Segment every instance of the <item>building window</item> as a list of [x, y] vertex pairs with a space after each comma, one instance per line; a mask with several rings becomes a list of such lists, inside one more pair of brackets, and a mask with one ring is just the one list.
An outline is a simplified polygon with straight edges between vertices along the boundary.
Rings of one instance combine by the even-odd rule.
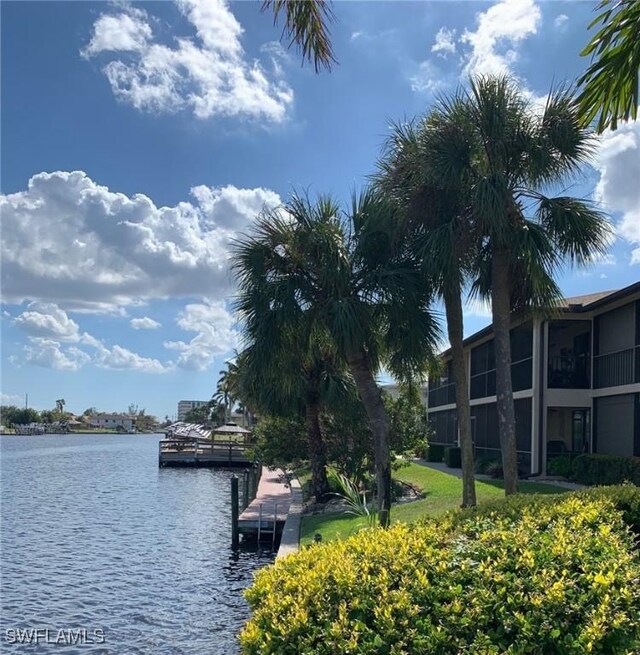
[[[530, 323], [511, 330], [511, 371], [513, 391], [519, 391], [532, 388], [532, 327]], [[494, 343], [493, 339], [471, 350], [471, 357], [470, 398], [475, 399], [488, 397], [496, 395], [496, 379]]]

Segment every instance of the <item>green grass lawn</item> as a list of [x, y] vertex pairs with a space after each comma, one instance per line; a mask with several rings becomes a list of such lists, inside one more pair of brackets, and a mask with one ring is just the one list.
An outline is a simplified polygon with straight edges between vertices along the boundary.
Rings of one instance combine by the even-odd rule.
[[[392, 522], [412, 522], [421, 518], [437, 516], [460, 506], [462, 494], [462, 482], [458, 477], [413, 463], [394, 472], [394, 478], [409, 483], [422, 492], [425, 497], [417, 501], [394, 505], [391, 512]], [[301, 529], [301, 545], [311, 543], [315, 534], [320, 533], [324, 541], [346, 537], [367, 525], [366, 518], [336, 513], [303, 517]], [[479, 503], [498, 498], [503, 497], [503, 482], [498, 480], [494, 481], [476, 480], [477, 499]], [[523, 481], [519, 483], [520, 493], [560, 494], [568, 491], [565, 488], [543, 483]]]

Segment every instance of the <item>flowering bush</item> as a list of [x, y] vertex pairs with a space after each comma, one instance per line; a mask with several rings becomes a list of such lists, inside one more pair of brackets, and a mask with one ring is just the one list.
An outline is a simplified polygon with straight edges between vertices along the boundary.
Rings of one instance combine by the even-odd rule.
[[588, 653], [607, 655], [633, 655], [640, 652], [640, 560], [630, 533], [614, 503], [607, 498], [573, 494], [555, 502], [534, 499], [529, 504], [518, 499], [507, 504], [505, 513], [495, 509], [459, 515], [411, 526], [400, 524], [386, 530], [367, 529], [343, 541], [313, 546], [261, 570], [246, 595], [254, 613], [240, 637], [245, 654], [312, 655], [447, 655], [463, 653], [467, 655], [581, 655]]

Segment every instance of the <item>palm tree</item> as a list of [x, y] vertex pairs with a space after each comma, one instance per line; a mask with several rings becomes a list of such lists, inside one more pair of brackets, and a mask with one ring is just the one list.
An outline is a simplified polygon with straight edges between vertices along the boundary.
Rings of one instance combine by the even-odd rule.
[[497, 408], [506, 494], [517, 492], [517, 462], [514, 407], [511, 377], [510, 329], [512, 312], [536, 311], [553, 305], [561, 295], [553, 276], [566, 260], [574, 264], [586, 264], [606, 249], [610, 234], [609, 225], [604, 215], [588, 202], [568, 196], [550, 194], [578, 172], [580, 166], [588, 162], [593, 147], [589, 130], [581, 125], [570, 89], [561, 87], [550, 92], [544, 111], [537, 113], [531, 100], [520, 91], [515, 81], [505, 77], [480, 77], [471, 81], [470, 90], [459, 95], [460, 102], [450, 103], [456, 110], [443, 110], [442, 119], [467, 134], [467, 141], [443, 140], [433, 149], [434, 167], [445, 186], [458, 184], [461, 192], [469, 201], [472, 235], [478, 242], [476, 293], [491, 300], [495, 348]]
[[237, 398], [234, 392], [233, 385], [233, 362], [226, 362], [227, 368], [219, 371], [219, 378], [217, 384], [216, 390], [210, 401], [224, 406], [224, 424], [230, 421], [232, 408]]
[[[286, 417], [294, 415], [304, 416], [312, 476], [311, 485], [313, 494], [319, 502], [329, 493], [326, 447], [321, 422], [321, 412], [340, 402], [348, 393], [350, 385], [344, 369], [344, 364], [336, 354], [331, 342], [324, 336], [317, 333], [309, 323], [303, 320], [295, 327], [284, 329], [277, 334], [275, 339], [265, 343], [260, 341], [262, 333], [255, 333], [255, 337], [241, 354], [242, 367], [241, 382], [241, 394], [264, 415], [276, 415]], [[238, 305], [243, 306], [244, 301], [241, 295]]]
[[313, 204], [306, 198], [294, 194], [282, 208], [266, 211], [257, 223], [254, 233], [235, 248], [234, 264], [242, 294], [239, 306], [249, 336], [266, 344], [275, 342], [280, 332], [305, 322], [327, 336], [348, 367], [366, 411], [373, 436], [378, 506], [381, 525], [388, 525], [391, 500], [391, 467], [388, 437], [388, 421], [380, 390], [374, 378], [383, 364], [401, 379], [422, 372], [432, 359], [438, 332], [429, 310], [430, 298], [416, 264], [397, 248], [395, 240], [397, 213], [380, 195], [368, 190], [354, 200], [346, 221], [340, 208], [330, 197], [321, 197]]
[[302, 53], [303, 59], [313, 63], [316, 73], [322, 68], [329, 70], [336, 61], [332, 47], [328, 24], [333, 21], [333, 13], [327, 0], [263, 0], [262, 10], [272, 9], [274, 16], [274, 23], [278, 22], [280, 15], [284, 12], [284, 25], [282, 38], [286, 37], [290, 39], [289, 47], [295, 44]]
[[454, 185], [448, 188], [438, 185], [431, 150], [449, 142], [464, 142], [466, 137], [457, 124], [444, 120], [442, 112], [452, 113], [458, 110], [454, 103], [446, 104], [416, 122], [394, 124], [382, 158], [378, 164], [379, 172], [376, 178], [377, 185], [398, 203], [407, 219], [407, 228], [430, 283], [444, 302], [448, 335], [452, 357], [452, 372], [456, 394], [456, 409], [461, 451], [463, 490], [462, 506], [476, 506], [473, 443], [467, 373], [464, 357], [463, 334], [463, 290], [470, 273], [469, 264], [475, 244], [470, 237], [470, 224], [467, 206], [463, 196]]
[[596, 129], [600, 134], [609, 127], [615, 131], [619, 118], [626, 121], [637, 118], [639, 93], [640, 49], [640, 3], [636, 0], [602, 0], [596, 10], [602, 10], [589, 26], [603, 25], [580, 54], [592, 57], [592, 62], [588, 69], [578, 80], [581, 90], [577, 100], [582, 121], [587, 126], [599, 115]]

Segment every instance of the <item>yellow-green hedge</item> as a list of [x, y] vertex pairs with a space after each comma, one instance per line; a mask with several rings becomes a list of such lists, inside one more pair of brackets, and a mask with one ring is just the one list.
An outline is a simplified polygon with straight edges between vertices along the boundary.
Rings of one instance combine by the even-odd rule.
[[388, 530], [365, 530], [346, 540], [313, 546], [261, 570], [246, 595], [254, 613], [240, 637], [244, 654], [315, 655], [460, 655], [571, 655], [576, 654], [637, 655], [640, 651], [640, 558], [634, 550], [632, 537], [611, 500], [573, 495], [554, 504], [536, 503], [505, 515], [496, 512], [411, 526], [397, 525]]

